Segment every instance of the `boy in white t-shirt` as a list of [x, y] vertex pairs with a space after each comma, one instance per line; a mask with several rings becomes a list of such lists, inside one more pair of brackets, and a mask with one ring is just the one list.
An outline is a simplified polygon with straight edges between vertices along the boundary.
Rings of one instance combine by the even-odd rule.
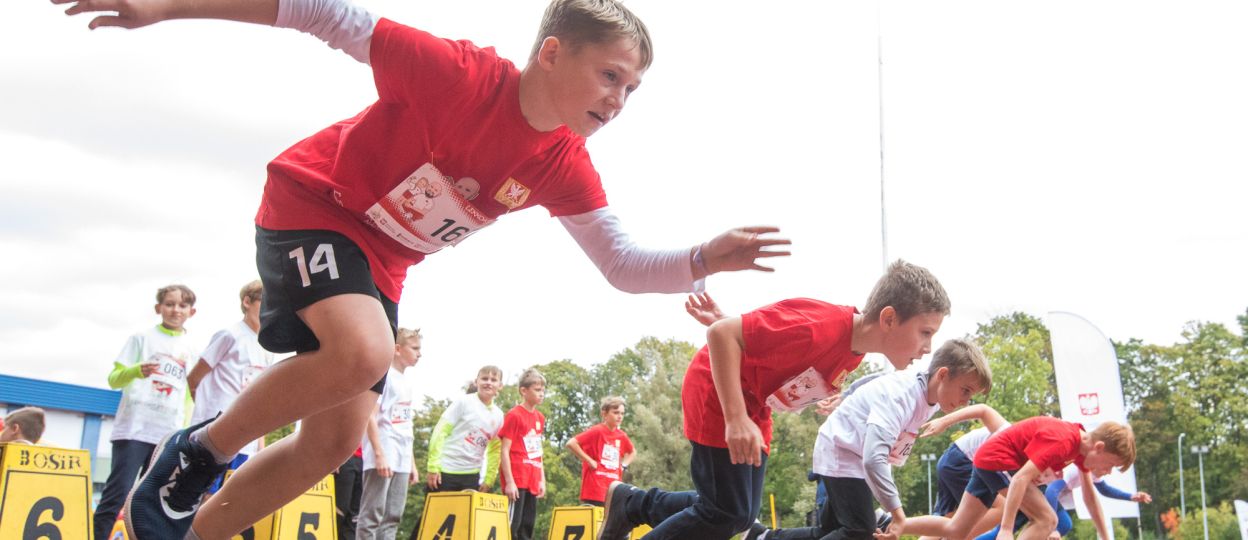
[[[214, 334], [187, 377], [188, 386], [195, 401], [191, 423], [196, 424], [212, 419], [227, 409], [244, 389], [265, 369], [274, 363], [275, 355], [260, 346], [258, 336], [263, 289], [260, 280], [254, 280], [240, 289], [240, 308], [244, 315], [243, 319], [233, 325]], [[262, 437], [244, 446], [230, 464], [229, 469], [236, 469], [264, 446]], [[215, 493], [220, 487], [222, 476], [210, 488], [208, 493]]]
[[879, 538], [896, 539], [906, 518], [890, 467], [905, 463], [922, 428], [938, 410], [952, 411], [965, 406], [973, 395], [989, 391], [991, 384], [991, 372], [980, 350], [970, 341], [955, 339], [947, 342], [935, 352], [927, 372], [907, 370], [884, 375], [859, 388], [845, 399], [820, 428], [813, 454], [813, 469], [830, 495], [821, 509], [820, 527], [768, 530], [756, 523], [745, 538], [774, 540], [819, 538], [835, 532], [837, 538], [871, 540], [877, 532], [874, 505], [877, 500], [894, 521]]
[[399, 328], [397, 332], [394, 358], [377, 409], [367, 427], [362, 449], [364, 477], [362, 494], [356, 534], [359, 540], [394, 539], [405, 506], [407, 489], [419, 480], [413, 454], [412, 390], [403, 373], [418, 362], [421, 356], [421, 336], [418, 329]]
[[[493, 403], [501, 387], [502, 371], [497, 366], [487, 365], [480, 369], [472, 385], [476, 390], [455, 400], [442, 414], [432, 432], [428, 450], [426, 482], [427, 493], [473, 489], [485, 492], [495, 483], [499, 469], [501, 442], [498, 436], [504, 420], [504, 412]], [[420, 525], [418, 520], [414, 533], [419, 533]]]
[[160, 288], [156, 296], [155, 313], [161, 317], [161, 323], [131, 336], [115, 359], [107, 381], [112, 389], [122, 389], [122, 397], [115, 418], [111, 436], [112, 458], [110, 473], [93, 517], [96, 538], [107, 538], [137, 476], [145, 469], [158, 443], [168, 434], [184, 426], [188, 366], [198, 355], [198, 348], [186, 337], [185, 322], [195, 314], [196, 295], [187, 286], [175, 284]]

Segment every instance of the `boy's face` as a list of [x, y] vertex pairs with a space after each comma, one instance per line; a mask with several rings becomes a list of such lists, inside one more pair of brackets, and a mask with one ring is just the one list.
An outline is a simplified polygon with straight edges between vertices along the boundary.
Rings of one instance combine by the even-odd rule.
[[944, 374], [938, 386], [934, 385], [936, 402], [942, 411], [949, 412], [965, 407], [974, 395], [981, 393], [983, 389], [976, 374], [972, 372], [963, 373], [956, 376], [951, 376], [947, 368], [941, 368], [936, 376], [941, 377], [940, 372]]
[[620, 406], [613, 409], [608, 410], [602, 413], [604, 423], [611, 429], [617, 429], [622, 423], [625, 411], [625, 406]]
[[620, 114], [630, 94], [640, 85], [643, 73], [640, 48], [633, 39], [621, 38], [614, 41], [599, 44], [587, 43], [574, 48], [565, 43], [558, 46], [552, 62], [543, 64], [550, 72], [552, 83], [551, 100], [559, 121], [577, 134], [587, 138]]
[[262, 295], [254, 300], [249, 297], [243, 299], [243, 305], [245, 312], [245, 318], [258, 321], [259, 320], [260, 310], [262, 302]]
[[1115, 467], [1120, 467], [1124, 464], [1124, 460], [1120, 457], [1105, 450], [1104, 442], [1098, 441], [1093, 444], [1092, 449], [1084, 457], [1083, 465], [1094, 475], [1100, 477], [1108, 475]]
[[415, 365], [421, 357], [421, 338], [416, 338], [408, 339], [396, 345], [396, 358], [404, 367], [411, 367]]
[[165, 294], [161, 302], [155, 306], [156, 313], [162, 317], [162, 325], [166, 328], [172, 330], [181, 330], [187, 319], [194, 315], [196, 311], [192, 305], [183, 299], [183, 295], [182, 291], [174, 289]]
[[544, 398], [544, 384], [540, 383], [536, 383], [527, 387], [520, 387], [520, 393], [525, 403], [530, 406], [535, 406], [541, 403]]
[[486, 402], [492, 401], [498, 394], [500, 383], [499, 376], [493, 373], [480, 373], [475, 382], [479, 398]]
[[11, 423], [4, 426], [3, 430], [0, 430], [0, 443], [6, 443], [18, 440], [22, 438], [20, 432], [20, 428], [16, 423]]
[[918, 314], [903, 322], [892, 307], [886, 307], [881, 314], [881, 326], [885, 332], [882, 352], [889, 360], [891, 365], [898, 370], [906, 369], [913, 361], [931, 352], [931, 342], [943, 322], [944, 315], [937, 312], [931, 312]]

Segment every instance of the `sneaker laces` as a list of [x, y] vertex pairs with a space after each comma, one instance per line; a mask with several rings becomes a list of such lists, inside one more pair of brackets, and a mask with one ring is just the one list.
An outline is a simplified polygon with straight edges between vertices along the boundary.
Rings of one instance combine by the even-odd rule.
[[213, 481], [228, 465], [218, 464], [210, 457], [198, 456], [188, 456], [186, 464], [177, 475], [172, 484], [165, 499], [170, 508], [182, 512], [194, 510]]

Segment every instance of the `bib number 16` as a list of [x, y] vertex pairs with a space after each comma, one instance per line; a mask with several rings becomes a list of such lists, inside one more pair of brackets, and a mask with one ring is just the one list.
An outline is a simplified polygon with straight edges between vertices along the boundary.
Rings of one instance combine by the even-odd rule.
[[334, 280], [339, 278], [339, 272], [337, 268], [332, 244], [319, 244], [312, 254], [310, 260], [305, 257], [305, 252], [302, 246], [289, 252], [289, 258], [294, 260], [300, 274], [303, 288], [311, 285], [311, 275], [323, 272], [328, 272], [330, 279]]

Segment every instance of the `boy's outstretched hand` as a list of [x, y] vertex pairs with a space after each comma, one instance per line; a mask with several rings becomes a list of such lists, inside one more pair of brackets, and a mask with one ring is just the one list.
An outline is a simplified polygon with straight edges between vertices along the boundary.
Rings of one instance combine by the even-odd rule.
[[101, 27], [118, 27], [130, 29], [146, 26], [169, 19], [168, 12], [174, 3], [168, 0], [51, 0], [53, 4], [61, 5], [70, 4], [69, 8], [65, 11], [67, 15], [75, 15], [83, 13], [91, 13], [98, 14], [88, 25], [91, 30]]
[[277, 0], [201, 0], [192, 2], [176, 0], [50, 0], [55, 5], [69, 5], [66, 15], [74, 15], [85, 13], [97, 14], [89, 23], [89, 28], [112, 27], [135, 29], [171, 19], [192, 18], [220, 19], [271, 25], [277, 20]]
[[690, 294], [685, 303], [686, 311], [696, 320], [705, 326], [709, 326], [716, 321], [725, 318], [724, 314], [708, 293]]
[[763, 248], [781, 245], [790, 245], [791, 241], [784, 238], [763, 237], [766, 235], [779, 232], [779, 228], [764, 226], [752, 226], [732, 229], [716, 237], [702, 246], [702, 255], [708, 275], [720, 272], [747, 270], [756, 270], [770, 272], [775, 269], [758, 264], [757, 259], [764, 258], [788, 256], [790, 251], [770, 251]]

